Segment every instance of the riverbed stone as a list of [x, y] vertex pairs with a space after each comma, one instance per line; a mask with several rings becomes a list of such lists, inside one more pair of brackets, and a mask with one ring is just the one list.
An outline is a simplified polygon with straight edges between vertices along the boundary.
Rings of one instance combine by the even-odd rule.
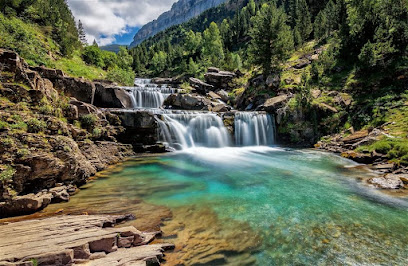
[[381, 177], [371, 178], [368, 182], [379, 188], [386, 189], [399, 189], [403, 188], [404, 185], [402, 181], [398, 175], [388, 174], [387, 176]]
[[30, 259], [35, 259], [39, 265], [72, 265], [75, 261], [80, 262], [85, 262], [90, 259], [90, 265], [131, 265], [125, 263], [140, 262], [148, 260], [158, 261], [158, 258], [162, 257], [164, 250], [175, 248], [173, 244], [159, 244], [151, 245], [139, 244], [138, 247], [126, 245], [127, 248], [118, 248], [116, 244], [122, 233], [135, 231], [136, 234], [144, 234], [139, 232], [133, 226], [123, 227], [112, 227], [120, 222], [135, 217], [127, 215], [114, 216], [98, 215], [92, 216], [86, 215], [74, 216], [59, 216], [50, 218], [29, 220], [3, 225], [0, 225], [0, 265], [23, 265], [32, 261]]

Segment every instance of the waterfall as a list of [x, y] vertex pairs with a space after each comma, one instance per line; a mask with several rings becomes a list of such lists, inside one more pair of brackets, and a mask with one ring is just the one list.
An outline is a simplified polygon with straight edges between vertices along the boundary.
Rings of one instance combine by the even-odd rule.
[[274, 144], [275, 134], [275, 125], [274, 120], [272, 116], [268, 114], [259, 113], [255, 112], [238, 112], [235, 116], [235, 142], [237, 146], [268, 146]]
[[129, 94], [131, 98], [132, 102], [132, 108], [158, 108], [162, 106], [166, 98], [173, 93], [175, 93], [175, 89], [172, 88], [167, 85], [160, 85], [152, 83], [150, 79], [135, 79], [135, 87], [125, 87]]
[[206, 113], [179, 111], [181, 112], [165, 113], [158, 115], [159, 129], [160, 127], [159, 136], [160, 140], [169, 144], [173, 148], [177, 150], [195, 147], [213, 147], [213, 148], [230, 146], [231, 144], [230, 136], [220, 117], [213, 113]]

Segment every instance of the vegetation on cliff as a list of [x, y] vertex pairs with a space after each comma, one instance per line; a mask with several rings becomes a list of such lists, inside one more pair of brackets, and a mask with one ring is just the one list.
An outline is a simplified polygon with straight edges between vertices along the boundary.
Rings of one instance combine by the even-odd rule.
[[[132, 62], [126, 64], [113, 52], [102, 51], [96, 46], [89, 46], [85, 43], [83, 28], [79, 35], [77, 26], [70, 10], [64, 0], [16, 1], [4, 0], [0, 2], [0, 47], [14, 50], [20, 54], [30, 65], [34, 66], [41, 65], [53, 68], [58, 68], [70, 75], [76, 77], [84, 77], [90, 80], [99, 79], [108, 79], [125, 85], [129, 85], [133, 84], [134, 74], [130, 67]], [[102, 65], [100, 62], [95, 63], [95, 60], [103, 61]], [[91, 52], [96, 59], [89, 56]], [[121, 53], [127, 53], [126, 50]]]

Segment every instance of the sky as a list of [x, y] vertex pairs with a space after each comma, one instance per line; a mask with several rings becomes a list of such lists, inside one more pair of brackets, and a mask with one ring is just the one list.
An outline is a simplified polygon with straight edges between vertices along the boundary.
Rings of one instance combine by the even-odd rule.
[[156, 18], [162, 13], [171, 9], [172, 4], [178, 0], [67, 0], [68, 3], [77, 22], [80, 19], [86, 32], [88, 42], [92, 43], [94, 39], [97, 41], [98, 45], [102, 46], [114, 43], [117, 44], [130, 44], [135, 34], [140, 27]]

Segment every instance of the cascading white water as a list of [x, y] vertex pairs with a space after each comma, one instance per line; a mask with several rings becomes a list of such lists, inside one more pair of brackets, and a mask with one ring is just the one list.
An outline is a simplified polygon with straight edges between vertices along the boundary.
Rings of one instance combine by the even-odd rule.
[[275, 125], [273, 117], [271, 115], [254, 112], [238, 112], [235, 116], [235, 142], [237, 146], [268, 146], [274, 144], [275, 136]]
[[164, 113], [160, 115], [159, 124], [160, 129], [159, 136], [162, 141], [168, 143], [170, 147], [178, 150], [183, 149], [202, 146], [203, 147], [225, 147], [231, 145], [231, 141], [230, 136], [220, 117], [213, 113], [188, 112], [182, 111], [184, 112], [172, 113]]
[[150, 79], [135, 79], [135, 87], [125, 87], [131, 97], [132, 103], [132, 108], [158, 108], [162, 106], [166, 98], [170, 95], [176, 91], [167, 85], [160, 85], [152, 83]]

